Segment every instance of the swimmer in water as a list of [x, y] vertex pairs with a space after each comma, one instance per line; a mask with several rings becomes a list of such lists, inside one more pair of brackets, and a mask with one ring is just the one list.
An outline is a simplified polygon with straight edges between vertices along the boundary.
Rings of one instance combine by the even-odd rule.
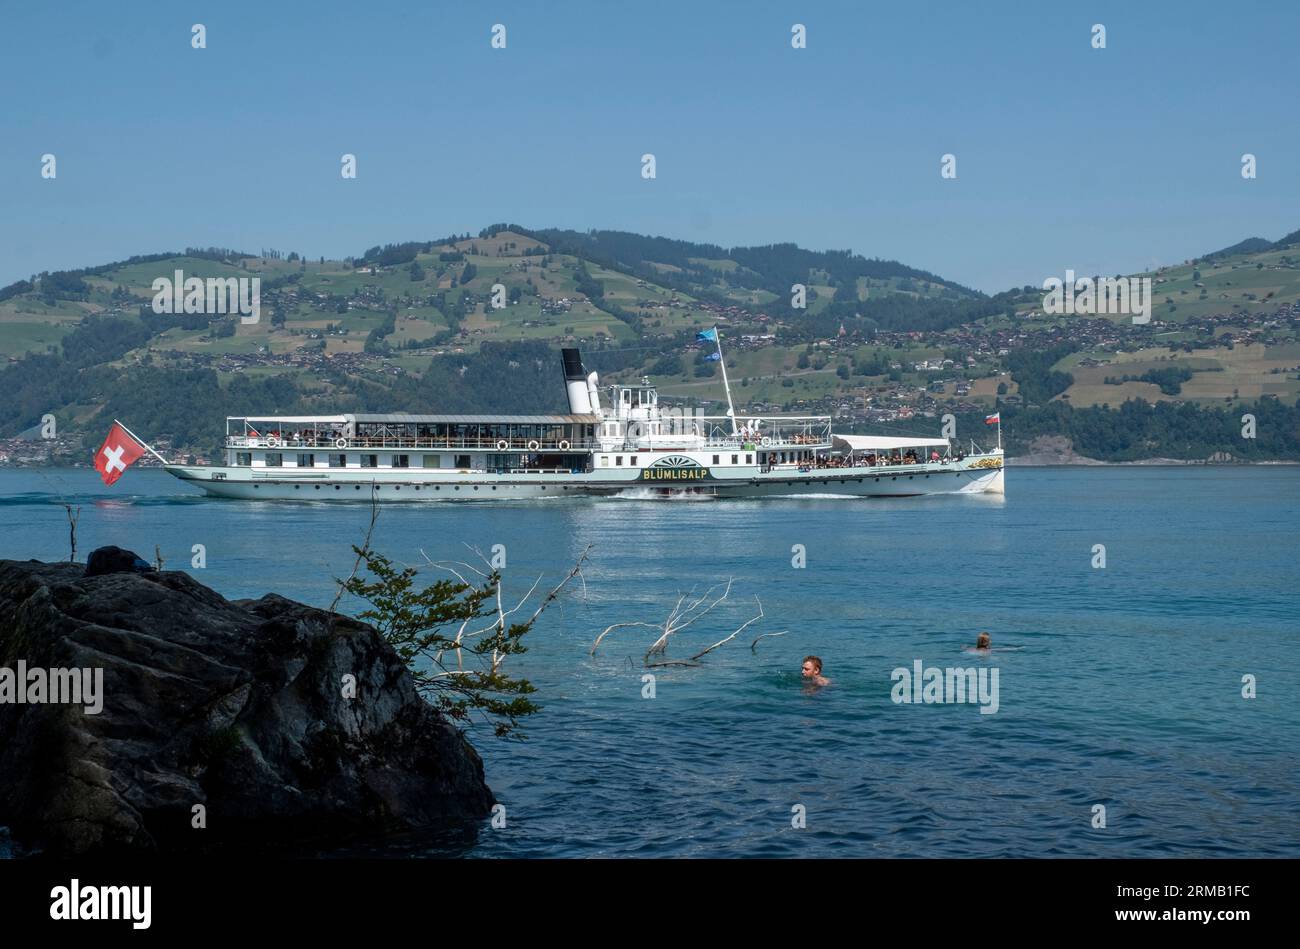
[[962, 646], [962, 651], [969, 654], [989, 655], [993, 652], [1009, 652], [1022, 650], [1028, 647], [1019, 644], [1005, 645], [995, 648], [991, 647], [991, 638], [989, 632], [979, 632], [975, 646]]
[[831, 680], [821, 675], [823, 666], [822, 660], [818, 657], [809, 655], [803, 660], [801, 672], [803, 677], [811, 685], [821, 687], [829, 684]]

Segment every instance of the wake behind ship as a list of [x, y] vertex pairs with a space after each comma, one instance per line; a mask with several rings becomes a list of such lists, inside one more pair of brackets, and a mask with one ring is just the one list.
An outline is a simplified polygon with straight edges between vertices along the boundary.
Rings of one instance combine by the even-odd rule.
[[512, 499], [584, 495], [775, 497], [810, 494], [891, 497], [946, 493], [1003, 493], [1003, 449], [962, 454], [947, 439], [835, 435], [830, 416], [722, 416], [707, 416], [660, 406], [656, 388], [649, 383], [611, 386], [611, 407], [602, 405], [597, 373], [585, 371], [578, 349], [564, 349], [562, 355], [569, 414], [556, 415], [485, 416], [479, 415], [351, 414], [328, 416], [228, 417], [224, 466], [164, 465], [169, 473], [215, 496], [238, 499], [419, 501]]

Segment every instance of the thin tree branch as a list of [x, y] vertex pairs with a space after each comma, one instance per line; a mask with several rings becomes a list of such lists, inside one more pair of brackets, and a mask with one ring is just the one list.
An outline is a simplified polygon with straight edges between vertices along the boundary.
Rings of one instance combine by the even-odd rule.
[[590, 651], [589, 655], [594, 655], [598, 647], [604, 638], [612, 631], [619, 628], [638, 626], [656, 629], [662, 629], [662, 627], [655, 624], [640, 622], [627, 622], [623, 623], [614, 624], [606, 628], [596, 639]]
[[787, 630], [776, 632], [772, 632], [761, 634], [752, 641], [751, 646], [751, 652], [756, 652], [755, 648], [759, 640], [768, 637], [774, 637], [784, 635], [789, 631]]
[[337, 593], [329, 609], [329, 613], [336, 613], [338, 604], [351, 581], [355, 579], [366, 554], [369, 550], [374, 529], [379, 513], [377, 502], [376, 485], [373, 481], [370, 499], [371, 509], [371, 516], [363, 544], [359, 550], [348, 580], [341, 583]]
[[710, 652], [735, 638], [746, 628], [753, 623], [764, 617], [764, 613], [759, 598], [755, 595], [756, 604], [758, 605], [758, 614], [743, 624], [727, 637], [717, 642], [691, 657], [692, 661], [697, 661]]
[[657, 653], [661, 655], [665, 653], [670, 637], [691, 625], [706, 615], [726, 599], [729, 594], [733, 581], [729, 578], [722, 594], [706, 607], [700, 610], [700, 607], [708, 598], [718, 585], [711, 586], [701, 597], [694, 601], [686, 609], [679, 612], [676, 608], [665, 626], [663, 635], [650, 647], [646, 654], [646, 659]]

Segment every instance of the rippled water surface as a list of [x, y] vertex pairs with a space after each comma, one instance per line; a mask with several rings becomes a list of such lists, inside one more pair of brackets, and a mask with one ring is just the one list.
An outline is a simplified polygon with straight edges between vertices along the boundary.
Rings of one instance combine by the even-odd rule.
[[[507, 590], [521, 593], [540, 575], [552, 585], [590, 544], [586, 577], [543, 617], [514, 668], [536, 684], [544, 711], [529, 722], [526, 743], [474, 736], [506, 815], [505, 829], [485, 828], [467, 852], [484, 857], [525, 855], [876, 856], [1299, 855], [1300, 643], [1300, 468], [1011, 469], [1007, 496], [694, 502], [561, 499], [535, 502], [404, 505], [382, 508], [373, 545], [396, 560], [465, 559], [465, 545], [507, 547]], [[103, 488], [92, 471], [0, 471], [0, 557], [54, 559], [68, 556], [65, 500], [80, 506], [79, 549], [117, 543], [153, 560], [156, 544], [170, 568], [189, 569], [192, 545], [206, 545], [207, 568], [193, 574], [231, 599], [273, 591], [326, 607], [370, 516], [366, 506], [208, 500], [158, 471], [132, 471], [114, 488]], [[730, 633], [763, 606], [764, 618], [694, 668], [657, 669], [654, 699], [643, 698], [641, 657], [655, 633], [638, 628], [615, 630], [594, 658], [587, 654], [596, 634], [613, 622], [662, 620], [682, 592], [734, 580], [729, 601], [683, 634], [668, 655], [681, 659]], [[928, 665], [998, 668], [999, 709], [982, 715], [977, 705], [894, 704], [890, 672], [919, 660]], [[799, 660], [810, 652], [823, 657], [832, 685], [810, 695], [798, 679]], [[984, 658], [962, 652], [983, 629], [1001, 649]], [[1258, 698], [1241, 697], [1246, 674], [1258, 680]], [[1092, 827], [1095, 804], [1106, 806], [1106, 828]], [[806, 549], [806, 568], [792, 567], [794, 544]], [[796, 805], [806, 810], [806, 829], [791, 827]], [[1092, 567], [1097, 544], [1105, 546], [1106, 568]]]

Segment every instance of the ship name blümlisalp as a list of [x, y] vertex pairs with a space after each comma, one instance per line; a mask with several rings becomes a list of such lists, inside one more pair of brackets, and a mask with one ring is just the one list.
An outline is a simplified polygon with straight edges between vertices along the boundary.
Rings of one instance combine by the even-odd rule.
[[642, 471], [641, 476], [643, 480], [700, 480], [709, 478], [709, 469], [705, 468], [647, 468]]

